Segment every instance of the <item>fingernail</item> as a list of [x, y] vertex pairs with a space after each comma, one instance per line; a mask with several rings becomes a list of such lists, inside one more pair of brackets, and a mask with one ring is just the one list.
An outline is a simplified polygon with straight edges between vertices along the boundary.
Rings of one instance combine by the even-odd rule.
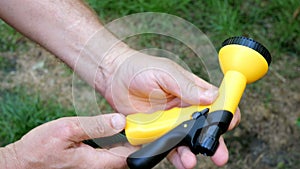
[[215, 99], [218, 95], [218, 89], [209, 89], [207, 90], [203, 93], [207, 98]]
[[125, 127], [125, 122], [126, 124], [125, 119], [125, 117], [123, 115], [119, 114], [115, 114], [111, 119], [111, 123], [114, 129], [119, 130], [124, 129]]

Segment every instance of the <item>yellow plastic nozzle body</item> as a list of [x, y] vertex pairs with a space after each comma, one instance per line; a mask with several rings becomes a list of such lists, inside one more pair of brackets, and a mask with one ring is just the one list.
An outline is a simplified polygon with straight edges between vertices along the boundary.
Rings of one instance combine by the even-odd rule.
[[163, 135], [184, 121], [191, 119], [192, 114], [197, 111], [200, 111], [206, 108], [209, 108], [209, 106], [188, 106], [190, 107], [182, 108], [176, 107], [169, 110], [159, 111], [150, 114], [140, 113], [130, 115], [126, 116], [127, 120], [125, 131], [126, 136], [129, 142], [133, 145], [139, 145], [151, 142], [155, 140]]

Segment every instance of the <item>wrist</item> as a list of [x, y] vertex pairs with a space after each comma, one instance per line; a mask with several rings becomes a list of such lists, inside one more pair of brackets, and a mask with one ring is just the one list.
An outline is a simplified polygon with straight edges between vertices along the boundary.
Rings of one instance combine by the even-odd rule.
[[105, 96], [105, 92], [107, 87], [110, 83], [111, 79], [117, 70], [120, 65], [136, 51], [132, 49], [126, 44], [114, 36], [113, 34], [103, 27], [98, 30], [86, 43], [81, 51], [79, 56], [74, 65], [73, 70], [83, 78], [88, 84], [94, 88], [104, 96]]
[[132, 49], [122, 42], [119, 42], [119, 43], [113, 46], [103, 57], [99, 63], [97, 69], [93, 83], [95, 89], [99, 92], [105, 97], [106, 94], [108, 89], [111, 84], [114, 77], [115, 77], [116, 73], [121, 65], [131, 56], [138, 51], [136, 51]]
[[8, 145], [5, 147], [0, 148], [0, 167], [5, 169], [9, 169], [13, 168], [17, 169], [26, 168], [21, 162], [22, 162], [18, 157], [16, 148], [15, 147], [15, 143]]

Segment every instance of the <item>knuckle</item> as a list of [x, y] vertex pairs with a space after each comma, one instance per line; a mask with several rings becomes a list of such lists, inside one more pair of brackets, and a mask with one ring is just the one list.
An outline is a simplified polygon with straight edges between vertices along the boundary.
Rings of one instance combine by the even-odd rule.
[[105, 133], [106, 129], [104, 128], [106, 128], [104, 123], [106, 122], [101, 118], [98, 118], [96, 121], [96, 127], [97, 125], [96, 129], [97, 135], [105, 135]]
[[69, 118], [62, 118], [57, 120], [57, 130], [59, 131], [58, 133], [62, 136], [68, 138], [73, 136], [79, 128], [80, 126], [75, 123], [74, 121]]

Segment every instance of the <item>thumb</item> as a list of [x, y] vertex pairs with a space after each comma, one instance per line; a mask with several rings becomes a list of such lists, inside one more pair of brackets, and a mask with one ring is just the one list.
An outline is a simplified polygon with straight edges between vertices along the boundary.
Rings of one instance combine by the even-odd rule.
[[187, 103], [194, 105], [194, 104], [198, 105], [198, 104], [202, 105], [206, 105], [210, 104], [216, 99], [218, 95], [218, 91], [217, 88], [211, 85], [211, 86], [206, 88], [202, 87], [203, 83], [207, 83], [205, 81], [199, 78], [199, 79], [196, 80], [201, 83], [202, 84], [196, 83], [196, 81], [194, 81], [188, 78], [186, 78], [186, 80], [179, 83], [180, 89], [180, 94], [181, 100], [182, 100]]
[[75, 142], [79, 142], [84, 140], [109, 136], [116, 134], [122, 131], [125, 127], [126, 122], [125, 121], [125, 116], [121, 114], [115, 113], [112, 114], [108, 114], [90, 117], [73, 117], [78, 119], [73, 119], [71, 120], [73, 124], [73, 128], [72, 128], [68, 139], [69, 139]]

